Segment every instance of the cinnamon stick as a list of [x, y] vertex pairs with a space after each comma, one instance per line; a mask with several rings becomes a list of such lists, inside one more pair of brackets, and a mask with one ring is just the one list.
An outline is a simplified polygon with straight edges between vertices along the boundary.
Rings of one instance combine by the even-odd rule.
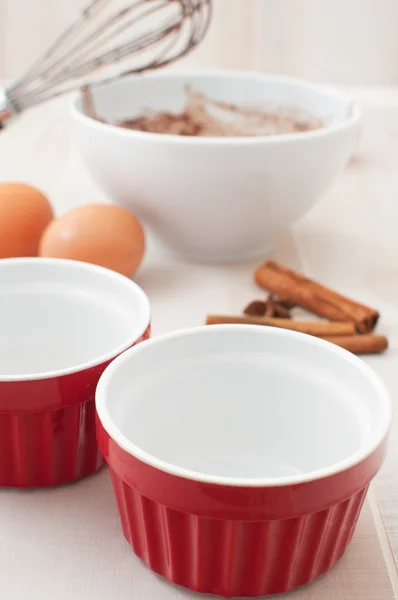
[[350, 321], [354, 323], [358, 332], [367, 333], [372, 332], [378, 320], [379, 314], [376, 310], [356, 302], [314, 281], [307, 278], [303, 275], [278, 264], [273, 261], [267, 261], [256, 270], [254, 278], [257, 284], [263, 288], [293, 302], [298, 305], [320, 316], [325, 317], [333, 321]]
[[281, 297], [277, 297], [277, 301], [278, 305], [282, 306], [290, 311], [292, 309], [296, 307], [297, 306], [296, 303], [286, 298]]
[[355, 327], [353, 323], [347, 322], [333, 322], [311, 321], [297, 321], [289, 319], [258, 317], [252, 317], [246, 316], [242, 317], [219, 315], [208, 315], [206, 322], [207, 325], [224, 324], [247, 324], [278, 327], [296, 331], [319, 337], [342, 336], [347, 336], [354, 335], [355, 331]]
[[372, 354], [384, 352], [388, 347], [388, 341], [386, 337], [382, 335], [378, 335], [366, 334], [368, 335], [348, 336], [337, 336], [325, 337], [323, 338], [355, 354]]

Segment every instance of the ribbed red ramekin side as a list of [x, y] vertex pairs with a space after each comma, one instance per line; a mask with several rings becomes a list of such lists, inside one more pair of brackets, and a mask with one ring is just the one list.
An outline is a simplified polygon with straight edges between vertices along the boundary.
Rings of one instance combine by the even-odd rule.
[[[87, 369], [79, 370], [67, 375], [39, 379], [0, 382], [0, 487], [31, 487], [54, 486], [74, 481], [94, 473], [103, 465], [104, 461], [98, 447], [96, 433], [95, 390], [100, 376], [111, 361]], [[144, 333], [133, 345], [147, 339], [150, 335], [150, 324]]]
[[95, 421], [95, 404], [93, 400], [51, 411], [31, 413], [0, 414], [0, 487], [19, 487], [54, 486], [79, 479], [95, 472], [104, 464], [96, 442]]
[[154, 571], [174, 583], [199, 592], [229, 597], [257, 597], [285, 592], [309, 583], [328, 570], [340, 559], [352, 537], [368, 487], [362, 489], [344, 501], [327, 509], [296, 518], [267, 521], [242, 521], [210, 519], [177, 511], [143, 496], [135, 489], [124, 482], [111, 468], [110, 470], [124, 534], [136, 554]]

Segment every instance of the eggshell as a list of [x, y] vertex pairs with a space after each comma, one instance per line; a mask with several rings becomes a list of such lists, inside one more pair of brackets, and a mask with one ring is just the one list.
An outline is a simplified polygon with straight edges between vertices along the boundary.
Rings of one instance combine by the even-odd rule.
[[44, 230], [53, 218], [53, 210], [47, 198], [38, 190], [28, 185], [21, 183], [0, 183], [0, 258], [37, 256], [41, 236]]
[[113, 270], [130, 277], [136, 272], [142, 261], [145, 250], [145, 239], [143, 230], [141, 225], [134, 215], [122, 208], [114, 205], [89, 205], [76, 208], [54, 220], [46, 229], [41, 240], [39, 254], [43, 257], [55, 257], [76, 260], [96, 264]]

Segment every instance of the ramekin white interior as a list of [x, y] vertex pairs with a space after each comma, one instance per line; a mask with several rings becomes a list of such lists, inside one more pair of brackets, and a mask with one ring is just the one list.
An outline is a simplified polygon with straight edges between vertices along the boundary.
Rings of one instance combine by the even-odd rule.
[[222, 325], [193, 329], [155, 338], [127, 351], [110, 365], [101, 377], [96, 394], [97, 413], [105, 430], [126, 451], [142, 461], [168, 473], [195, 480], [228, 485], [260, 486], [292, 484], [321, 478], [346, 469], [360, 462], [376, 449], [388, 432], [391, 419], [391, 404], [388, 392], [379, 377], [361, 360], [331, 343], [299, 333], [278, 329], [247, 326]]
[[104, 268], [81, 262], [58, 259], [30, 258], [0, 260], [0, 381], [41, 379], [67, 374], [92, 367], [108, 361], [132, 345], [147, 329], [150, 319], [150, 311], [148, 299], [142, 290], [128, 278]]

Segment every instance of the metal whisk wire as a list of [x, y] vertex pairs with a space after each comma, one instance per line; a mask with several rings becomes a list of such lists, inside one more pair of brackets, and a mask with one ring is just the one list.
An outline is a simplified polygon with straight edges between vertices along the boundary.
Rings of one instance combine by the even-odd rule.
[[[20, 112], [30, 107], [82, 87], [110, 81], [131, 74], [159, 68], [173, 62], [186, 54], [201, 42], [207, 31], [211, 17], [211, 0], [118, 0], [92, 0], [77, 20], [72, 23], [31, 67], [5, 90], [0, 89], [0, 124], [3, 116]], [[116, 3], [124, 7], [115, 8]]]

